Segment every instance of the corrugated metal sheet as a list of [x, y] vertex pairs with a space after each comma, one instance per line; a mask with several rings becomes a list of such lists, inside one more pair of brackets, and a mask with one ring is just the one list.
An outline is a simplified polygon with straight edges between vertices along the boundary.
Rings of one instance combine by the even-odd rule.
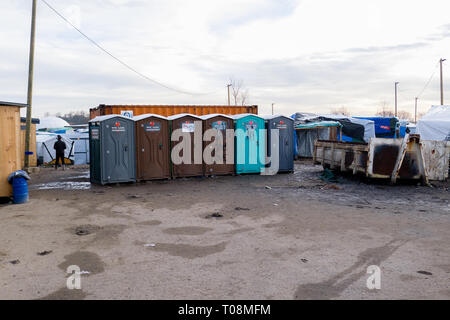
[[122, 111], [133, 111], [133, 115], [137, 116], [145, 114], [155, 114], [167, 117], [177, 114], [186, 113], [197, 115], [220, 114], [232, 115], [245, 113], [258, 114], [258, 106], [255, 105], [251, 106], [231, 106], [209, 105], [199, 106], [201, 105], [100, 105], [96, 108], [90, 109], [90, 118], [92, 119], [98, 116], [114, 114], [121, 114]]

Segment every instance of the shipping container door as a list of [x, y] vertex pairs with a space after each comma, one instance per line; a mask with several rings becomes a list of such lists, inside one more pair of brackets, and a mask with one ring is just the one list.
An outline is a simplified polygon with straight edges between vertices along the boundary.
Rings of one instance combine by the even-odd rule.
[[121, 118], [114, 118], [103, 121], [103, 135], [102, 139], [103, 145], [103, 153], [104, 159], [103, 163], [104, 167], [103, 178], [104, 182], [108, 183], [125, 182], [134, 180], [135, 176], [134, 151], [134, 123], [132, 120], [128, 120]]
[[[191, 149], [191, 153], [189, 156], [190, 160], [190, 164], [183, 163], [181, 164], [173, 164], [173, 177], [180, 177], [199, 176], [203, 176], [203, 161], [199, 164], [195, 164], [194, 159], [195, 142], [194, 135], [195, 130], [198, 125], [202, 126], [202, 120], [194, 117], [187, 116], [185, 117], [179, 118], [172, 121], [172, 132], [178, 129], [180, 129], [184, 135], [190, 136]], [[172, 149], [181, 142], [181, 137], [179, 142], [172, 142]], [[184, 150], [178, 154], [183, 158], [184, 154]], [[201, 140], [201, 149], [203, 152], [203, 144]], [[199, 134], [202, 135], [202, 129]]]
[[[226, 117], [217, 116], [204, 121], [204, 131], [211, 129], [220, 131], [222, 138], [223, 143], [221, 148], [223, 155], [222, 164], [216, 164], [218, 163], [204, 165], [204, 175], [220, 175], [233, 174], [235, 169], [233, 164], [227, 164], [226, 159], [227, 147], [233, 147], [233, 143], [227, 143], [226, 130], [229, 129], [233, 129], [233, 120]], [[205, 148], [213, 148], [211, 144], [214, 142], [214, 138], [210, 141], [205, 142]], [[215, 157], [214, 150], [207, 153]]]
[[139, 121], [136, 128], [137, 154], [137, 165], [138, 169], [137, 178], [140, 180], [162, 179], [170, 177], [169, 144], [169, 125], [167, 120], [154, 117], [152, 117]]

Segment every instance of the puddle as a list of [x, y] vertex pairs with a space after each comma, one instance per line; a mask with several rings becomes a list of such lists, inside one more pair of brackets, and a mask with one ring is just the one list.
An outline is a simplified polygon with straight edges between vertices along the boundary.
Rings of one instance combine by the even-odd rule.
[[39, 184], [31, 186], [32, 189], [43, 190], [63, 189], [64, 190], [88, 190], [92, 187], [90, 182], [81, 182], [67, 181], [65, 182], [53, 182], [41, 184]]
[[[71, 178], [69, 179], [90, 179], [90, 172], [88, 171], [89, 172], [84, 172], [79, 175], [69, 177]], [[62, 177], [61, 180], [64, 179], [66, 179], [66, 177]]]

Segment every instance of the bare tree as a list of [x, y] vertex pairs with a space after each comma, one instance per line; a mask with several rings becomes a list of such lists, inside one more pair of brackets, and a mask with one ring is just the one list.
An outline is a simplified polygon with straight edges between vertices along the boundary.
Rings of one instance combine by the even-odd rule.
[[381, 107], [377, 113], [376, 112], [376, 116], [387, 117], [393, 117], [394, 115], [394, 113], [388, 108], [386, 100], [381, 102]]
[[414, 118], [410, 112], [404, 111], [398, 111], [398, 118], [402, 120], [414, 121]]
[[249, 96], [249, 91], [250, 90], [246, 89], [242, 91], [240, 95], [241, 103], [242, 106], [246, 106], [244, 105], [248, 104]]
[[248, 103], [249, 97], [249, 90], [244, 88], [244, 84], [243, 80], [237, 80], [234, 78], [230, 78], [231, 90], [231, 94], [233, 98], [235, 106], [236, 105], [244, 105]]
[[331, 113], [334, 114], [349, 116], [351, 115], [351, 114], [347, 107], [343, 106], [340, 107], [331, 109]]

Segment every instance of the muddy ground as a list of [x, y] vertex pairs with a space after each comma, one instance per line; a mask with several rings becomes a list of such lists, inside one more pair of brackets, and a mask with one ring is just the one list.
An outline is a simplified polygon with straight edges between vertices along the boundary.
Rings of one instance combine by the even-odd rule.
[[[182, 179], [110, 186], [90, 186], [87, 167], [73, 168], [64, 171], [45, 169], [31, 177], [30, 202], [24, 205], [0, 205], [0, 299], [450, 299], [450, 198], [448, 182], [426, 187], [413, 184], [392, 186], [351, 177], [341, 177], [339, 183], [327, 183], [318, 178], [323, 169], [308, 162], [297, 163], [295, 173], [272, 176], [253, 175]], [[66, 289], [67, 267], [77, 265], [86, 273], [81, 278], [82, 290]], [[366, 285], [370, 264], [381, 267], [381, 290], [369, 290]]]

